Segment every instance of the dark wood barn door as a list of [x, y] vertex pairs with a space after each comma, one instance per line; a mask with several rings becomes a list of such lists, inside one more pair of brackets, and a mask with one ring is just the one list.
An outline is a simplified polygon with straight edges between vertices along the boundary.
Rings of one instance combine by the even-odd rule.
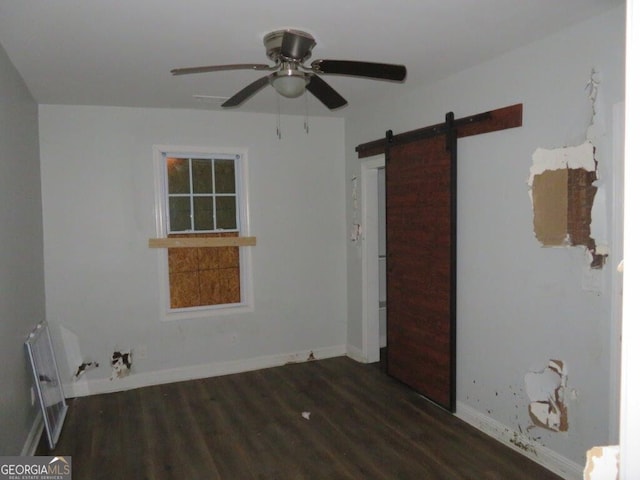
[[448, 410], [453, 411], [455, 407], [455, 180], [455, 141], [448, 150], [446, 134], [388, 147], [386, 163], [387, 293], [387, 364], [388, 373]]

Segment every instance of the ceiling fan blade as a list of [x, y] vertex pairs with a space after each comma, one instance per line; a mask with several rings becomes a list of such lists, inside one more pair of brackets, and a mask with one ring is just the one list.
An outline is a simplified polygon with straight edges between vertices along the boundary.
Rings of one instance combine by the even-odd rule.
[[247, 86], [241, 90], [222, 104], [222, 107], [233, 107], [238, 106], [267, 85], [269, 84], [269, 76], [265, 76], [258, 79]]
[[332, 110], [343, 106], [347, 104], [347, 101], [334, 89], [331, 86], [318, 76], [311, 74], [309, 82], [306, 87], [309, 92], [310, 92], [328, 108]]
[[298, 60], [303, 60], [309, 55], [311, 50], [316, 44], [315, 40], [307, 33], [295, 30], [286, 30], [283, 35], [280, 53], [285, 57]]
[[223, 65], [205, 66], [181, 68], [172, 69], [171, 74], [175, 76], [182, 75], [211, 72], [233, 70], [269, 70], [275, 68], [265, 64], [230, 64], [228, 65]]
[[310, 65], [315, 73], [336, 74], [371, 78], [376, 79], [399, 81], [403, 81], [406, 77], [407, 71], [404, 65], [340, 60], [316, 60]]

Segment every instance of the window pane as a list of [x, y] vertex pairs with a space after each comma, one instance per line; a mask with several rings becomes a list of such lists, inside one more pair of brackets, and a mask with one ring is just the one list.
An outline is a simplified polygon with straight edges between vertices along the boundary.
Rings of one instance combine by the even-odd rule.
[[236, 196], [231, 196], [229, 197], [216, 197], [216, 225], [217, 229], [236, 229]]
[[192, 166], [193, 193], [213, 193], [212, 169], [211, 160], [207, 159], [192, 159]]
[[194, 197], [194, 228], [196, 231], [207, 230], [214, 230], [213, 215], [213, 197]]
[[189, 197], [169, 197], [169, 204], [170, 231], [174, 232], [179, 231], [191, 230], [191, 220], [190, 201]]
[[215, 189], [216, 193], [235, 193], [235, 164], [234, 160], [215, 160]]
[[188, 159], [168, 157], [166, 162], [167, 164], [168, 189], [170, 194], [183, 193], [190, 193], [189, 170]]

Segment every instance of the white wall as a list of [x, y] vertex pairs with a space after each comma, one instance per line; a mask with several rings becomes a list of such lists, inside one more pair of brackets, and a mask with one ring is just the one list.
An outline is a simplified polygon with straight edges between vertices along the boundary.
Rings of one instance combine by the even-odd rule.
[[[574, 463], [583, 465], [585, 451], [593, 445], [609, 444], [615, 433], [616, 418], [610, 418], [610, 402], [616, 395], [610, 388], [610, 333], [612, 329], [610, 281], [612, 265], [607, 265], [598, 280], [602, 282], [599, 292], [584, 290], [583, 281], [589, 280], [580, 249], [542, 249], [533, 235], [532, 212], [526, 184], [532, 153], [538, 147], [554, 148], [583, 142], [592, 111], [585, 89], [593, 67], [600, 73], [601, 81], [597, 107], [601, 129], [596, 139], [601, 191], [610, 207], [612, 163], [611, 124], [612, 105], [623, 99], [624, 53], [624, 6], [430, 86], [385, 100], [362, 111], [350, 111], [346, 120], [347, 184], [361, 169], [353, 147], [382, 137], [388, 128], [397, 133], [445, 121], [445, 112], [452, 111], [461, 117], [517, 103], [524, 103], [523, 127], [459, 140], [458, 216], [458, 364], [457, 396], [459, 405], [527, 437]], [[568, 433], [551, 433], [538, 428], [527, 430], [531, 423], [527, 413], [528, 399], [524, 391], [524, 374], [542, 369], [550, 358], [564, 361], [568, 367], [570, 391]], [[361, 349], [361, 245], [348, 244], [348, 342], [352, 349]], [[351, 223], [352, 213], [347, 212], [347, 222]]]
[[[327, 355], [344, 353], [346, 333], [345, 210], [344, 199], [344, 120], [311, 117], [309, 134], [304, 133], [302, 117], [282, 117], [283, 140], [276, 138], [276, 117], [272, 115], [179, 110], [64, 106], [40, 105], [40, 132], [43, 192], [47, 317], [54, 327], [63, 326], [77, 342], [63, 342], [59, 328], [53, 328], [58, 350], [79, 348], [84, 360], [100, 361], [100, 368], [88, 372], [89, 385], [77, 385], [67, 392], [83, 394], [257, 367], [285, 361], [291, 353], [311, 351]], [[158, 252], [147, 247], [148, 239], [155, 236], [152, 148], [153, 144], [248, 148], [249, 235], [257, 236], [257, 247], [251, 247], [255, 311], [194, 320], [161, 321]], [[115, 349], [134, 349], [134, 376], [109, 383], [111, 371], [108, 360]], [[73, 369], [62, 361], [64, 381], [68, 382]], [[144, 359], [135, 353], [146, 350]]]
[[4, 50], [0, 46], [0, 246], [0, 365], [0, 455], [20, 455], [34, 423], [38, 410], [32, 406], [30, 396], [31, 376], [23, 344], [31, 329], [45, 317], [42, 228], [37, 106]]

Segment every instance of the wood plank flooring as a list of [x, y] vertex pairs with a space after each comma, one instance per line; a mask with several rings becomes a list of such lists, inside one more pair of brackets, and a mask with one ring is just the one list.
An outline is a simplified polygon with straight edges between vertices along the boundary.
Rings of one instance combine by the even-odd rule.
[[[559, 479], [555, 475], [430, 403], [384, 373], [376, 365], [365, 365], [340, 357], [226, 376], [149, 387], [117, 393], [73, 399], [55, 452], [50, 452], [42, 441], [38, 454], [72, 455], [74, 480], [121, 479], [125, 480], [204, 479], [244, 480], [335, 479], [425, 480], [434, 479]], [[302, 417], [303, 411], [311, 412], [309, 421]]]

